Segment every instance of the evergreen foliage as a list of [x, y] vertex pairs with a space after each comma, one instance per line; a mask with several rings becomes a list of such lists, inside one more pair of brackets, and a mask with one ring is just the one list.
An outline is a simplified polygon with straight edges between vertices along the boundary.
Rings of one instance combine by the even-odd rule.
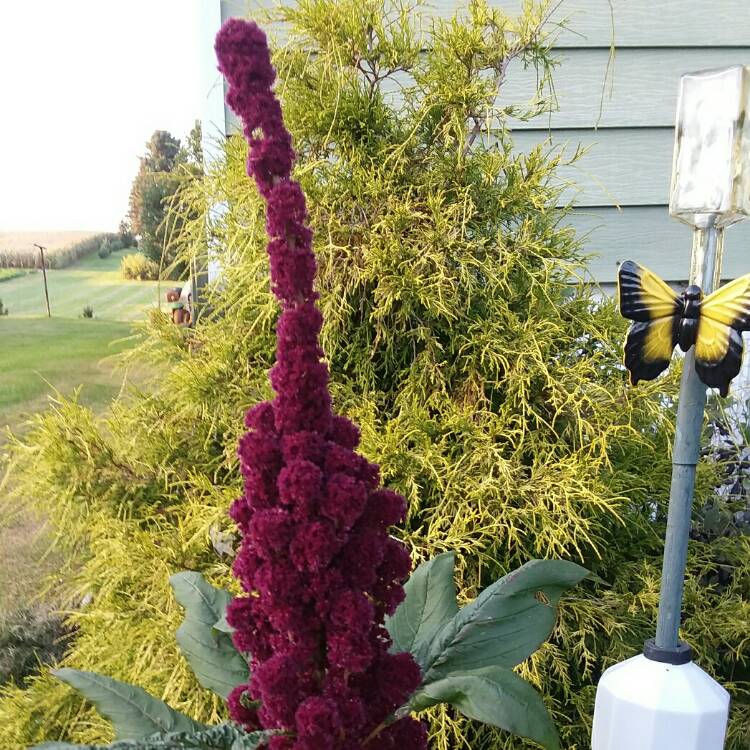
[[[668, 487], [676, 372], [655, 383], [629, 388], [620, 365], [624, 325], [589, 285], [569, 282], [584, 275], [581, 243], [566, 226], [554, 174], [563, 157], [542, 145], [523, 155], [513, 152], [509, 117], [532, 117], [551, 105], [549, 39], [540, 31], [548, 8], [528, 2], [517, 21], [474, 1], [465, 16], [418, 30], [424, 11], [385, 0], [303, 0], [279, 13], [292, 32], [276, 56], [282, 105], [299, 154], [296, 174], [309, 198], [325, 325], [322, 333], [336, 409], [361, 425], [363, 454], [381, 465], [384, 481], [408, 498], [409, 514], [403, 536], [417, 562], [456, 549], [459, 602], [464, 605], [493, 579], [537, 556], [578, 560], [607, 583], [586, 583], [562, 600], [553, 638], [519, 669], [543, 694], [567, 750], [588, 748], [595, 682], [604, 667], [638, 652], [654, 628]], [[150, 320], [137, 356], [160, 364], [160, 389], [117, 402], [104, 422], [73, 402], [58, 402], [12, 447], [12, 467], [19, 498], [32, 497], [51, 513], [71, 562], [70, 595], [92, 594], [92, 602], [68, 618], [79, 633], [63, 663], [138, 684], [200, 722], [215, 723], [225, 715], [222, 700], [200, 688], [172, 642], [182, 617], [169, 589], [169, 575], [184, 568], [202, 571], [213, 584], [227, 585], [232, 533], [225, 511], [242, 489], [235, 450], [245, 409], [268, 397], [277, 307], [269, 290], [262, 200], [245, 178], [246, 145], [232, 137], [223, 160], [183, 194], [181, 251], [205, 259], [205, 219], [224, 267], [222, 282], [210, 293], [211, 310], [192, 332], [179, 330], [157, 313]], [[749, 743], [750, 537], [696, 535], [690, 546], [683, 635], [695, 648], [701, 664], [731, 690], [734, 703], [727, 749], [739, 750]], [[15, 750], [49, 738], [96, 743], [111, 739], [106, 723], [63, 686], [44, 675], [3, 691], [0, 703], [0, 747]], [[448, 708], [430, 708], [431, 747], [441, 750], [467, 745], [474, 750], [506, 750], [533, 746], [469, 720]], [[520, 63], [538, 68], [540, 87], [528, 105], [495, 100]], [[698, 499], [709, 500], [716, 469], [704, 462], [699, 475]], [[207, 212], [217, 201], [226, 203], [226, 213]]]
[[180, 195], [183, 188], [202, 172], [201, 129], [197, 122], [188, 137], [187, 149], [183, 147], [179, 140], [166, 131], [156, 130], [146, 145], [146, 150], [131, 188], [129, 217], [132, 231], [139, 235], [139, 246], [143, 253], [160, 268], [168, 269], [168, 274], [178, 278], [185, 269], [176, 259], [177, 238], [182, 228], [185, 206], [180, 205]]
[[118, 235], [117, 235], [121, 249], [127, 249], [135, 246], [136, 241], [132, 231], [130, 219], [127, 217], [120, 221], [118, 229]]

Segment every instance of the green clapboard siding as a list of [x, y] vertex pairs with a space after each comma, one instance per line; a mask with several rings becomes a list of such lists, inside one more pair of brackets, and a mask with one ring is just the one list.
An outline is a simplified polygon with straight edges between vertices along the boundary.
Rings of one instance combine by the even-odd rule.
[[223, 22], [232, 17], [252, 17], [254, 9], [266, 7], [274, 7], [269, 3], [251, 2], [248, 0], [221, 0], [220, 4], [221, 8], [221, 18]]
[[[595, 255], [590, 264], [591, 273], [598, 280], [605, 283], [614, 281], [618, 263], [630, 259], [645, 265], [669, 280], [684, 280], [688, 274], [691, 245], [691, 228], [669, 216], [666, 207], [628, 207], [620, 210], [615, 208], [579, 209], [572, 214], [568, 223], [580, 233], [588, 237], [587, 251]], [[732, 278], [750, 271], [750, 221], [731, 226], [725, 231], [723, 277]]]
[[[701, 47], [746, 46], [750, 37], [750, 17], [747, 0], [705, 0], [699, 3], [694, 0], [563, 0], [551, 3], [555, 8], [550, 17], [550, 28], [557, 28], [555, 46], [560, 48], [601, 47], [609, 48], [614, 42], [617, 47]], [[289, 2], [284, 0], [221, 0], [223, 19], [235, 16], [252, 16], [254, 12]], [[447, 18], [466, 5], [455, 0], [432, 0], [426, 10], [441, 18]], [[490, 5], [503, 10], [512, 18], [520, 13], [524, 0], [491, 0]]]
[[[747, 45], [750, 38], [750, 10], [747, 0], [705, 0], [699, 3], [692, 0], [564, 0], [557, 5], [550, 19], [552, 23], [566, 22], [567, 28], [560, 30], [555, 47], [610, 47], [614, 38], [617, 47], [677, 47]], [[450, 17], [458, 6], [456, 0], [434, 0], [431, 4], [440, 17]], [[510, 15], [518, 15], [524, 0], [508, 0], [501, 2], [494, 0], [491, 5], [502, 9]]]
[[[568, 49], [559, 51], [560, 66], [555, 73], [556, 111], [525, 121], [509, 121], [516, 130], [534, 129], [539, 130], [651, 127], [672, 127], [674, 123], [678, 83], [681, 74], [690, 71], [721, 67], [739, 63], [750, 64], [750, 46], [730, 49], [619, 49], [611, 66], [610, 80], [606, 79], [610, 52], [606, 49]], [[536, 95], [536, 73], [532, 68], [524, 69], [522, 61], [514, 61], [509, 65], [506, 82], [501, 89], [498, 101], [499, 106], [528, 104]], [[402, 86], [411, 84], [412, 80], [403, 74], [383, 83], [383, 87], [397, 99]]]
[[[673, 131], [679, 78], [683, 73], [741, 63], [750, 64], [750, 0], [561, 0], [549, 20], [555, 30], [557, 55], [561, 63], [555, 74], [556, 111], [528, 122], [511, 121], [515, 151], [527, 152], [539, 143], [572, 155], [579, 143], [587, 152], [575, 165], [560, 167], [558, 178], [564, 189], [560, 203], [574, 202], [576, 209], [569, 222], [587, 237], [587, 249], [598, 256], [591, 264], [592, 273], [605, 285], [614, 280], [618, 261], [631, 258], [649, 266], [670, 280], [681, 280], [687, 273], [691, 240], [689, 228], [670, 218], [667, 209], [673, 145]], [[750, 221], [727, 230], [724, 275], [731, 277], [750, 270]], [[517, 61], [510, 65], [498, 104], [522, 104], [534, 97], [535, 73]], [[235, 15], [252, 16], [255, 9], [273, 6], [277, 0], [221, 0], [223, 19]], [[429, 11], [443, 19], [467, 4], [454, 0], [431, 0]], [[492, 5], [517, 15], [524, 0], [491, 0]], [[277, 27], [270, 31], [282, 43], [285, 30]], [[227, 112], [228, 133], [236, 128], [234, 118]], [[395, 98], [402, 80], [392, 85]]]
[[[750, 46], [739, 48], [682, 48], [618, 49], [613, 62], [611, 81], [605, 83], [609, 49], [579, 49], [559, 50], [561, 64], [554, 77], [558, 111], [545, 118], [516, 123], [518, 129], [549, 127], [554, 129], [575, 128], [669, 127], [674, 125], [679, 78], [685, 72], [722, 67], [739, 63], [750, 64]], [[521, 61], [514, 62], [508, 67], [508, 79], [500, 95], [500, 103], [511, 104], [530, 100], [535, 91], [536, 77], [533, 69], [524, 70]]]
[[573, 165], [559, 167], [560, 184], [570, 184], [561, 197], [563, 203], [574, 199], [578, 205], [593, 206], [663, 205], [668, 201], [674, 133], [673, 128], [636, 128], [626, 129], [531, 131], [518, 130], [513, 133], [515, 151], [526, 152], [541, 143], [552, 153], [559, 153], [570, 160], [579, 145], [587, 150]]

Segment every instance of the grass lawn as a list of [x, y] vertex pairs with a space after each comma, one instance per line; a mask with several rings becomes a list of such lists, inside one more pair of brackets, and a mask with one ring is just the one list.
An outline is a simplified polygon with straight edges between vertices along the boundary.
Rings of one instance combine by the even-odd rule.
[[[123, 252], [118, 252], [103, 260], [94, 254], [65, 269], [47, 271], [52, 318], [46, 318], [42, 273], [35, 270], [0, 282], [0, 300], [9, 310], [9, 316], [0, 316], [0, 455], [8, 428], [17, 433], [24, 431], [24, 423], [29, 416], [46, 408], [49, 396], [55, 389], [68, 396], [80, 386], [80, 400], [98, 412], [103, 412], [122, 386], [122, 374], [106, 359], [128, 347], [132, 321], [143, 318], [148, 308], [157, 303], [157, 282], [136, 282], [123, 280], [118, 270]], [[0, 517], [0, 637], [7, 617], [43, 617], [50, 602], [37, 603], [41, 581], [56, 570], [58, 563], [55, 554], [46, 554], [50, 543], [43, 520], [28, 512], [19, 517]], [[80, 315], [85, 305], [93, 306], [95, 319], [84, 319]], [[4, 492], [0, 465], [0, 496]], [[29, 498], [30, 512], [33, 508], [33, 498]]]
[[[120, 321], [131, 321], [143, 318], [145, 310], [158, 302], [157, 282], [127, 281], [120, 276], [119, 267], [122, 256], [130, 251], [121, 251], [102, 260], [95, 254], [66, 269], [47, 271], [50, 303], [53, 318], [80, 318], [83, 308], [88, 305], [93, 307], [95, 317], [103, 320]], [[3, 281], [0, 285], [0, 299], [12, 318], [46, 315], [43, 280], [41, 271], [32, 271], [21, 276]]]
[[130, 325], [124, 322], [85, 319], [41, 318], [16, 319], [10, 315], [0, 318], [0, 430], [17, 425], [24, 414], [38, 411], [44, 407], [52, 387], [68, 395], [78, 386], [82, 386], [81, 400], [96, 409], [101, 409], [119, 390], [122, 378], [102, 359], [124, 349], [128, 343], [121, 340], [130, 335]]
[[[67, 395], [81, 384], [83, 402], [99, 410], [117, 393], [122, 380], [102, 360], [128, 346], [122, 340], [130, 334], [130, 322], [143, 318], [148, 308], [156, 304], [158, 299], [157, 282], [124, 281], [118, 272], [122, 253], [115, 253], [102, 260], [95, 254], [66, 269], [47, 271], [52, 319], [46, 317], [42, 274], [36, 270], [0, 283], [0, 299], [10, 315], [0, 317], [0, 442], [7, 426], [16, 427], [23, 414], [37, 411], [44, 407], [48, 395], [53, 387]], [[82, 312], [86, 305], [94, 309], [94, 319], [83, 319]]]
[[[0, 456], [8, 428], [22, 433], [24, 419], [46, 407], [51, 385], [68, 394], [82, 384], [81, 400], [100, 410], [118, 390], [120, 381], [110, 368], [99, 364], [100, 360], [115, 349], [110, 348], [110, 341], [128, 335], [130, 328], [127, 323], [89, 320], [15, 318], [2, 316], [0, 320]], [[46, 620], [49, 604], [38, 600], [43, 582], [54, 573], [59, 564], [56, 553], [50, 550], [51, 541], [46, 531], [44, 520], [33, 513], [34, 503], [30, 500], [28, 513], [0, 517], [0, 640], [8, 637], [9, 628], [17, 627], [26, 618]], [[0, 465], [0, 497], [3, 493], [3, 473]], [[3, 676], [3, 661], [0, 657], [0, 682]]]

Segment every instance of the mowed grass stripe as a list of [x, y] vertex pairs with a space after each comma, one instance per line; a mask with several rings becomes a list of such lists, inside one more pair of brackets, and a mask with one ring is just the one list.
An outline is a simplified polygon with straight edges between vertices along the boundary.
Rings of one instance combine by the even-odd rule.
[[[102, 260], [94, 255], [67, 269], [47, 271], [51, 310], [53, 317], [80, 318], [84, 306], [91, 306], [98, 319], [130, 321], [142, 318], [148, 308], [158, 304], [157, 282], [128, 281], [121, 278], [119, 268], [122, 253], [118, 253]], [[24, 276], [6, 281], [0, 286], [0, 299], [9, 310], [11, 317], [36, 317], [46, 315], [42, 272], [33, 272]]]
[[[102, 260], [93, 254], [67, 269], [48, 271], [52, 319], [46, 319], [42, 273], [36, 271], [0, 284], [0, 298], [9, 310], [9, 315], [0, 317], [0, 433], [4, 427], [18, 428], [26, 415], [45, 408], [52, 387], [68, 395], [82, 385], [81, 400], [99, 412], [119, 392], [123, 373], [116, 373], [108, 357], [132, 345], [130, 322], [144, 318], [147, 309], [158, 302], [158, 282], [127, 281], [121, 278], [119, 269], [122, 254], [118, 253]], [[91, 320], [81, 318], [85, 305], [93, 307], [95, 319]]]
[[0, 321], [0, 344], [2, 351], [0, 358], [0, 428], [17, 424], [23, 413], [29, 413], [43, 407], [51, 386], [69, 396], [76, 387], [82, 386], [82, 400], [95, 408], [102, 408], [121, 388], [121, 377], [105, 359], [129, 346], [124, 339], [130, 335], [130, 327], [127, 323], [97, 320], [42, 318], [37, 319], [2, 317]]

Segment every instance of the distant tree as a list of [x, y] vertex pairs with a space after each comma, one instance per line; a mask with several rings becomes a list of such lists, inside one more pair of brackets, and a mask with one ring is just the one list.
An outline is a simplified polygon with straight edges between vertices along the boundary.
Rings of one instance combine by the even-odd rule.
[[134, 247], [137, 244], [132, 230], [131, 222], [129, 217], [125, 217], [121, 221], [118, 228], [119, 239], [123, 249]]
[[131, 231], [139, 236], [139, 247], [146, 256], [163, 269], [171, 269], [170, 275], [179, 277], [184, 269], [174, 266], [176, 251], [176, 240], [182, 227], [182, 222], [167, 219], [167, 210], [170, 204], [177, 200], [176, 194], [187, 181], [202, 173], [202, 154], [200, 150], [201, 126], [197, 121], [188, 138], [186, 147], [182, 146], [181, 141], [166, 131], [156, 130], [147, 143], [145, 155], [141, 157], [139, 169], [131, 188], [129, 218]]
[[184, 149], [186, 156], [187, 162], [202, 172], [203, 170], [202, 130], [201, 121], [196, 120], [194, 125], [187, 137], [187, 141]]
[[166, 215], [168, 207], [175, 194], [189, 177], [188, 173], [172, 172], [145, 172], [139, 172], [135, 179], [131, 196], [131, 215], [133, 219], [133, 227], [140, 236], [139, 247], [148, 258], [165, 268], [169, 266], [174, 259], [174, 244], [175, 230], [179, 229], [168, 222]]
[[101, 244], [98, 251], [98, 258], [104, 259], [110, 256], [114, 249], [114, 244], [112, 239], [109, 235], [104, 238]]
[[172, 172], [183, 156], [180, 140], [174, 137], [167, 131], [157, 130], [153, 134], [147, 144], [147, 151], [141, 162], [149, 172]]

